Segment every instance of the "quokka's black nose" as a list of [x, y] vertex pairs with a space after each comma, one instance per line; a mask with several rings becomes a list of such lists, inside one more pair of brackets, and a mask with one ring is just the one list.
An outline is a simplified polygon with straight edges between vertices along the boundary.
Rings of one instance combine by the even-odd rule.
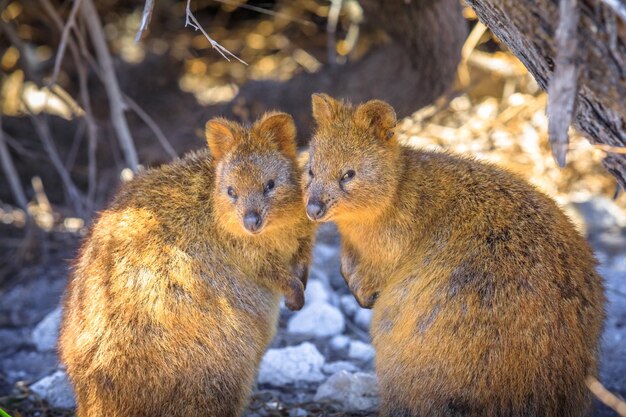
[[321, 218], [325, 215], [326, 211], [326, 206], [323, 202], [319, 201], [315, 201], [309, 200], [307, 207], [307, 213], [308, 217], [312, 220], [317, 220]]
[[262, 223], [262, 220], [258, 212], [254, 211], [250, 211], [245, 214], [243, 222], [244, 222], [244, 226], [249, 232], [255, 233], [259, 231]]

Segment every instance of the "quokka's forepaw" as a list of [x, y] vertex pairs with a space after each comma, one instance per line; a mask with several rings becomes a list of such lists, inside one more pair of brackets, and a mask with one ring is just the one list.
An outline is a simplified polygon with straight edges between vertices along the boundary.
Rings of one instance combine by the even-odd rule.
[[347, 285], [350, 286], [350, 278], [352, 274], [350, 273], [344, 265], [343, 262], [340, 267], [340, 273]]
[[309, 273], [309, 269], [307, 265], [303, 264], [296, 264], [293, 269], [295, 275], [302, 283], [304, 287], [305, 289], [307, 284]]
[[305, 301], [304, 296], [304, 286], [299, 278], [295, 278], [291, 281], [288, 292], [285, 295], [285, 304], [287, 308], [293, 311], [297, 311], [301, 309], [304, 305]]

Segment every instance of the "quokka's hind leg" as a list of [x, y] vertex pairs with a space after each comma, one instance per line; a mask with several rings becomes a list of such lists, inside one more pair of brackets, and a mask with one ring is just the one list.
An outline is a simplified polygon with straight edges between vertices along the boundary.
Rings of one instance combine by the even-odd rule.
[[76, 417], [115, 417], [130, 416], [127, 412], [125, 413], [121, 410], [118, 409], [116, 405], [109, 402], [102, 398], [99, 398], [95, 392], [89, 392], [88, 388], [76, 389], [76, 403], [77, 401]]

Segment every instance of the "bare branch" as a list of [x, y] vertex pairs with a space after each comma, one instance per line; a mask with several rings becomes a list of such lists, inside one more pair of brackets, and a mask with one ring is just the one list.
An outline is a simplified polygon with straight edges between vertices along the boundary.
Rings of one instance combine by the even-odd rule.
[[29, 216], [27, 206], [28, 202], [24, 191], [20, 182], [18, 174], [8, 149], [1, 123], [1, 115], [0, 118], [0, 161], [14, 198], [19, 207], [23, 210], [26, 216]]
[[90, 97], [87, 82], [87, 72], [84, 62], [79, 62], [75, 57], [79, 76], [79, 84], [81, 99], [85, 112], [84, 116], [87, 126], [88, 148], [88, 175], [87, 210], [91, 211], [93, 208], [97, 183], [97, 170], [96, 153], [98, 141], [97, 132], [97, 128], [90, 102]]
[[[87, 123], [88, 145], [89, 189], [88, 187], [87, 204], [89, 211], [94, 202], [95, 193], [97, 182], [97, 171], [95, 154], [97, 146], [97, 129], [90, 103], [89, 93], [86, 82], [87, 78], [84, 61], [90, 64], [97, 77], [105, 84], [105, 79], [101, 69], [97, 64], [87, 49], [86, 45], [80, 33], [76, 30], [76, 36], [79, 42], [84, 60], [80, 59], [75, 42], [71, 41], [69, 45], [75, 60], [75, 64], [78, 70], [81, 101], [85, 110], [85, 118]], [[170, 157], [174, 159], [178, 157], [176, 152], [171, 145], [156, 122], [134, 101], [122, 92], [122, 95], [126, 105], [134, 111], [155, 134], [158, 140]], [[59, 27], [61, 20], [53, 9], [47, 11], [52, 14], [52, 17]], [[49, 4], [49, 0], [40, 0], [46, 4]]]
[[82, 143], [85, 130], [85, 123], [78, 123], [78, 125], [74, 132], [74, 136], [70, 148], [65, 157], [65, 161], [64, 165], [67, 170], [71, 172], [74, 167], [79, 149]]
[[152, 15], [154, 7], [154, 0], [146, 0], [146, 1], [142, 15], [142, 19], [135, 38], [136, 43], [140, 41], [143, 33], [147, 28], [151, 20]]
[[32, 122], [43, 146], [50, 160], [61, 179], [69, 202], [71, 203], [77, 215], [83, 218], [86, 214], [82, 205], [83, 199], [78, 189], [72, 180], [70, 174], [65, 168], [52, 137], [48, 124], [42, 121], [38, 116], [34, 115], [30, 109], [27, 109]]
[[137, 172], [139, 165], [137, 154], [131, 134], [124, 113], [124, 103], [121, 91], [115, 73], [113, 62], [107, 46], [101, 22], [93, 3], [92, 0], [83, 0], [83, 4], [81, 8], [81, 12], [91, 38], [100, 65], [102, 70], [104, 85], [108, 95], [111, 115], [111, 120], [116, 132], [125, 156], [126, 162], [133, 171]]
[[590, 391], [603, 403], [607, 406], [614, 410], [618, 415], [622, 417], [626, 417], [626, 402], [625, 402], [609, 391], [594, 377], [588, 376], [585, 380], [585, 382]]
[[458, 76], [460, 83], [463, 88], [468, 88], [470, 81], [470, 75], [468, 65], [469, 60], [472, 53], [478, 45], [485, 32], [487, 31], [487, 27], [483, 23], [479, 21], [472, 30], [466, 40], [461, 50], [461, 61], [458, 68]]
[[0, 19], [0, 28], [6, 35], [12, 45], [19, 51], [20, 55], [21, 68], [23, 69], [29, 79], [34, 81], [36, 84], [41, 85], [41, 80], [40, 79], [32, 67], [32, 63], [28, 59], [29, 54], [27, 52], [26, 47], [24, 43], [10, 23], [5, 22], [3, 19]]
[[249, 65], [247, 63], [232, 53], [227, 49], [211, 38], [197, 20], [191, 10], [190, 4], [192, 0], [187, 0], [186, 13], [186, 21], [185, 26], [190, 26], [196, 30], [200, 30], [201, 32], [210, 43], [212, 47], [218, 51], [222, 56], [225, 59], [230, 62], [229, 55], [245, 65]]
[[[81, 58], [78, 47], [74, 39], [68, 36], [68, 44], [77, 70], [82, 107], [85, 111], [84, 116], [87, 125], [88, 147], [88, 187], [86, 205], [86, 211], [91, 212], [94, 204], [97, 181], [97, 173], [96, 152], [98, 139], [97, 136], [97, 128], [90, 101], [89, 89], [87, 84], [88, 76], [85, 62]], [[52, 5], [49, 0], [40, 0], [44, 9], [48, 14], [60, 31], [64, 31], [65, 27], [76, 29], [75, 25], [69, 26], [64, 26], [62, 20]], [[79, 31], [75, 29], [75, 33], [79, 40], [80, 45], [86, 49], [84, 39]], [[89, 59], [92, 58], [87, 54]]]
[[336, 65], [336, 31], [338, 23], [339, 16], [341, 11], [343, 0], [331, 0], [331, 4], [328, 16], [326, 29], [327, 35], [327, 49], [328, 61], [331, 66]]
[[577, 51], [578, 45], [577, 30], [579, 19], [579, 11], [576, 0], [560, 0], [559, 9], [559, 23], [556, 34], [557, 53], [555, 69], [551, 77], [548, 89], [548, 131], [553, 154], [557, 162], [562, 167], [566, 165], [566, 155], [569, 141], [568, 129], [572, 121], [576, 97], [578, 90], [578, 74]]
[[171, 145], [158, 125], [136, 102], [126, 95], [123, 96], [130, 109], [136, 113], [149, 128], [153, 131], [159, 142], [164, 149], [172, 159], [178, 159], [178, 154]]
[[360, 26], [363, 21], [363, 9], [357, 1], [351, 1], [346, 3], [345, 4], [345, 10], [350, 23], [347, 33], [344, 39], [346, 46], [346, 50], [350, 53], [353, 51], [359, 36]]
[[[82, 217], [85, 215], [82, 198], [78, 189], [73, 182], [69, 173], [65, 168], [59, 155], [49, 130], [48, 125], [40, 120], [37, 116], [33, 115], [31, 110], [27, 108], [31, 120], [49, 158], [61, 178], [67, 196], [74, 208], [77, 214]], [[48, 0], [41, 0], [44, 9], [62, 32], [65, 31], [66, 26], [69, 30], [75, 26], [74, 24], [65, 26], [54, 8]], [[68, 34], [66, 38], [75, 60], [78, 56], [77, 49], [75, 44]], [[83, 0], [74, 0], [78, 2]]]
[[45, 156], [31, 149], [27, 149], [21, 142], [10, 136], [7, 132], [3, 132], [4, 139], [9, 148], [10, 148], [15, 152], [20, 155], [27, 158], [39, 160], [45, 160]]
[[592, 147], [599, 149], [608, 153], [626, 154], [626, 147], [617, 147], [599, 143], [595, 143], [591, 145], [594, 146]]
[[291, 16], [285, 13], [277, 12], [260, 7], [234, 0], [215, 0], [221, 3], [236, 6], [236, 7], [253, 11], [260, 13], [285, 19], [289, 21], [296, 22], [306, 26], [315, 27], [317, 26], [309, 21]]
[[55, 83], [57, 79], [60, 68], [61, 63], [66, 50], [67, 44], [71, 29], [75, 23], [76, 15], [80, 7], [82, 0], [74, 0], [74, 2], [67, 21], [63, 29], [61, 39], [59, 45], [58, 51], [56, 56], [55, 61], [53, 72], [49, 85], [51, 85]]

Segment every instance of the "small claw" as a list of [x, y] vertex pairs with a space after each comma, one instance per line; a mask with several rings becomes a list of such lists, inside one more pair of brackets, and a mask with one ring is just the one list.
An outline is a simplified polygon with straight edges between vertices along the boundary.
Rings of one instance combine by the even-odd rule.
[[285, 295], [285, 304], [287, 308], [293, 311], [297, 311], [301, 309], [304, 305], [305, 301], [304, 296], [304, 286], [300, 280], [294, 278], [291, 283], [290, 287], [290, 291]]

